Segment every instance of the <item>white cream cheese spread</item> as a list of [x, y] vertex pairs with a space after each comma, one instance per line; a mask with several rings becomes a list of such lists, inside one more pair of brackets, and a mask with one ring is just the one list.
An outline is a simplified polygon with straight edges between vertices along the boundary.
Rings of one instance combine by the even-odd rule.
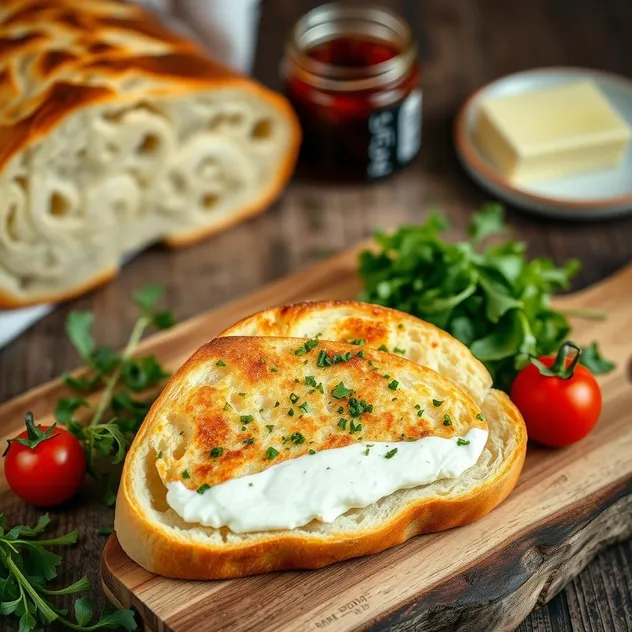
[[328, 449], [281, 462], [261, 472], [228, 480], [199, 493], [186, 487], [179, 481], [168, 482], [167, 503], [184, 521], [217, 528], [225, 526], [235, 533], [287, 529], [304, 526], [314, 519], [329, 523], [352, 508], [363, 508], [396, 491], [428, 484], [440, 479], [457, 478], [476, 463], [487, 441], [487, 430], [472, 428], [463, 438], [425, 437], [413, 442], [360, 442], [340, 448]]

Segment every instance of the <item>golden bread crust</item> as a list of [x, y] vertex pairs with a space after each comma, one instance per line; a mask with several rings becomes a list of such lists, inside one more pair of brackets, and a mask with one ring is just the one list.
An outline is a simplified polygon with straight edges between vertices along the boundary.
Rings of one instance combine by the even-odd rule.
[[[439, 531], [467, 524], [483, 517], [506, 498], [515, 486], [524, 463], [527, 443], [526, 429], [520, 414], [507, 395], [494, 389], [485, 391], [481, 407], [489, 429], [488, 447], [475, 467], [478, 471], [467, 486], [446, 493], [404, 496], [396, 511], [383, 520], [371, 524], [340, 527], [333, 522], [330, 529], [280, 531], [250, 534], [254, 537], [236, 537], [225, 530], [201, 529], [201, 538], [190, 535], [190, 526], [180, 521], [173, 525], [162, 523], [137, 493], [138, 480], [134, 480], [134, 464], [142, 458], [141, 449], [152, 437], [157, 413], [173, 395], [168, 386], [154, 405], [135, 440], [127, 459], [117, 502], [115, 526], [119, 542], [130, 557], [149, 570], [168, 577], [195, 579], [224, 579], [281, 570], [318, 568], [339, 561], [382, 551], [419, 534]], [[444, 342], [443, 352], [454, 365], [464, 359], [463, 346], [444, 332], [405, 314], [352, 301], [333, 302], [329, 301], [267, 310], [264, 318], [247, 319], [228, 329], [223, 335], [237, 332], [253, 334], [260, 327], [263, 334], [296, 332], [298, 322], [287, 328], [279, 314], [303, 314], [304, 319], [316, 315], [324, 327], [340, 317], [340, 307], [349, 311], [352, 318], [387, 322], [399, 332], [401, 323], [416, 341], [431, 343], [439, 338]], [[170, 383], [173, 388], [186, 383], [192, 362], [196, 363], [207, 351], [208, 346], [193, 356], [173, 377]], [[353, 332], [368, 336], [365, 347], [369, 347], [370, 323], [363, 322]], [[486, 370], [470, 373], [484, 382]], [[382, 338], [370, 337], [373, 344]], [[169, 508], [164, 504], [158, 512]], [[213, 534], [222, 537], [210, 539]]]

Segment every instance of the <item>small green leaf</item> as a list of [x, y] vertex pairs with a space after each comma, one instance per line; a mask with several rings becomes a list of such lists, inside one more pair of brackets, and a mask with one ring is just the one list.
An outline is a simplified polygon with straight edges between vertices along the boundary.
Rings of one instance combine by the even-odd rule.
[[503, 206], [497, 203], [490, 202], [485, 204], [482, 209], [471, 216], [471, 220], [467, 230], [468, 234], [471, 238], [473, 243], [477, 245], [490, 236], [507, 232], [507, 227], [504, 222], [504, 210]]
[[65, 325], [66, 332], [71, 342], [83, 360], [91, 365], [91, 355], [95, 348], [95, 342], [91, 330], [94, 320], [94, 313], [87, 311], [72, 311], [68, 314]]
[[343, 382], [341, 380], [331, 392], [335, 398], [340, 399], [347, 397], [354, 392], [353, 389], [346, 388]]
[[157, 283], [149, 283], [133, 293], [133, 299], [137, 306], [146, 314], [150, 314], [154, 309], [164, 294], [164, 290], [163, 286]]
[[602, 357], [597, 342], [594, 342], [590, 345], [583, 348], [579, 363], [583, 365], [595, 375], [608, 373], [616, 368], [616, 364]]
[[92, 618], [93, 609], [91, 600], [87, 597], [83, 597], [76, 600], [74, 604], [74, 611], [77, 624], [81, 626], [87, 626]]
[[106, 629], [117, 629], [122, 628], [127, 631], [130, 632], [137, 629], [137, 625], [134, 618], [134, 614], [130, 609], [125, 609], [102, 615], [95, 625], [95, 629], [101, 628]]
[[113, 526], [109, 526], [107, 527], [100, 528], [96, 531], [98, 535], [107, 536], [112, 535], [114, 532], [114, 528]]
[[152, 318], [152, 323], [155, 328], [161, 330], [165, 330], [170, 328], [174, 326], [176, 321], [174, 316], [172, 312], [167, 310], [163, 310], [165, 311], [160, 311], [154, 314]]

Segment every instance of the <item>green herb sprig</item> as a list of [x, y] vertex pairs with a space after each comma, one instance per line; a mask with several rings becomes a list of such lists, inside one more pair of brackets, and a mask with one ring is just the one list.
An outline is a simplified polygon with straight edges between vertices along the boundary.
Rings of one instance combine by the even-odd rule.
[[[572, 329], [565, 315], [551, 307], [550, 299], [553, 294], [568, 287], [570, 280], [580, 269], [579, 261], [572, 259], [559, 267], [549, 258], [526, 259], [526, 245], [520, 241], [508, 240], [481, 248], [486, 238], [507, 233], [508, 229], [504, 222], [504, 208], [498, 204], [489, 203], [472, 216], [468, 230], [469, 240], [455, 243], [445, 241], [441, 235], [450, 227], [448, 221], [440, 214], [431, 214], [424, 224], [404, 226], [392, 234], [378, 233], [374, 236], [378, 249], [361, 252], [359, 259], [359, 273], [364, 283], [361, 300], [399, 309], [424, 319], [449, 332], [469, 347], [474, 355], [486, 365], [498, 388], [508, 391], [518, 371], [528, 364], [531, 357], [555, 353]], [[604, 369], [608, 365], [595, 361], [596, 366]]]
[[[88, 373], [77, 376], [63, 374], [64, 381], [77, 395], [60, 399], [54, 412], [55, 418], [81, 441], [86, 457], [88, 473], [100, 483], [105, 503], [111, 507], [115, 502], [118, 483], [118, 476], [111, 466], [123, 461], [133, 438], [154, 401], [154, 397], [139, 397], [139, 393], [158, 388], [169, 375], [153, 355], [134, 356], [143, 335], [148, 328], [165, 329], [175, 324], [172, 312], [156, 309], [164, 289], [158, 284], [148, 284], [133, 294], [133, 299], [140, 311], [125, 349], [119, 354], [109, 346], [97, 344], [92, 334], [94, 313], [85, 311], [72, 311], [66, 321], [66, 332], [71, 342], [88, 368]], [[98, 401], [93, 406], [84, 396], [103, 388]], [[75, 415], [83, 409], [89, 413], [88, 424], [81, 423]]]
[[57, 570], [62, 558], [49, 547], [74, 545], [78, 539], [76, 530], [56, 538], [34, 539], [43, 532], [50, 522], [48, 514], [42, 515], [34, 527], [24, 526], [7, 527], [4, 513], [0, 513], [0, 616], [15, 619], [20, 632], [28, 632], [56, 622], [76, 631], [89, 631], [101, 629], [124, 629], [130, 631], [137, 629], [133, 612], [128, 609], [111, 612], [103, 612], [94, 622], [92, 603], [88, 597], [78, 598], [74, 604], [74, 620], [70, 619], [67, 611], [56, 606], [50, 598], [87, 592], [91, 588], [86, 576], [63, 588], [52, 589], [49, 584], [57, 575]]

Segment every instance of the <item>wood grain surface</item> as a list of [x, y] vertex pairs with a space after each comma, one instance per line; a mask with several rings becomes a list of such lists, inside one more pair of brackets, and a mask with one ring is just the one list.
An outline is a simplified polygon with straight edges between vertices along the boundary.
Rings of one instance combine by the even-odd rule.
[[[153, 576], [130, 560], [112, 535], [101, 560], [104, 589], [119, 603], [136, 608], [150, 629], [159, 632], [240, 632], [347, 631], [396, 629], [435, 632], [461, 631], [465, 632], [513, 630], [538, 603], [546, 603], [606, 545], [632, 536], [632, 377], [632, 340], [621, 337], [632, 325], [632, 265], [593, 289], [559, 299], [562, 308], [603, 308], [610, 314], [607, 321], [575, 320], [573, 339], [584, 345], [597, 338], [606, 354], [618, 364], [615, 371], [599, 378], [605, 404], [599, 424], [587, 439], [565, 450], [552, 450], [530, 445], [520, 481], [507, 501], [479, 522], [443, 533], [421, 536], [380, 554], [308, 572], [288, 572], [221, 582], [184, 582]], [[163, 339], [158, 335], [156, 349], [168, 367], [179, 366], [191, 349], [222, 330], [225, 325], [270, 305], [322, 298], [339, 299], [354, 297], [359, 287], [355, 273], [356, 251], [331, 259], [239, 301], [184, 324]]]
[[[98, 315], [95, 330], [99, 339], [119, 347], [125, 342], [136, 314], [128, 299], [133, 290], [151, 279], [165, 283], [168, 303], [181, 321], [261, 287], [264, 283], [314, 263], [326, 253], [345, 248], [370, 234], [374, 227], [421, 221], [430, 209], [442, 208], [454, 223], [453, 237], [461, 236], [470, 210], [488, 198], [465, 177], [457, 162], [450, 138], [454, 112], [472, 90], [501, 75], [537, 66], [560, 65], [588, 66], [632, 76], [632, 4], [627, 0], [447, 0], [381, 0], [407, 16], [420, 41], [424, 78], [424, 119], [422, 155], [410, 168], [391, 180], [376, 185], [323, 187], [300, 181], [293, 181], [282, 200], [264, 215], [214, 239], [176, 253], [154, 248], [130, 264], [115, 282], [76, 302], [61, 307], [0, 353], [0, 402], [5, 402], [77, 365], [79, 360], [63, 335], [63, 321], [71, 308], [94, 309]], [[579, 631], [603, 632], [632, 630], [632, 545], [629, 541], [603, 552], [549, 604], [536, 610], [519, 627], [520, 632]], [[582, 288], [614, 272], [632, 259], [632, 218], [586, 224], [572, 224], [533, 217], [510, 209], [509, 217], [517, 236], [528, 242], [530, 255], [549, 255], [559, 262], [571, 256], [579, 257], [585, 266], [573, 285]], [[112, 512], [103, 507], [95, 490], [88, 485], [71, 505], [52, 512], [55, 532], [79, 528], [81, 544], [67, 553], [61, 578], [67, 582], [88, 572], [94, 586], [98, 586], [98, 559], [105, 542], [96, 529], [112, 523]], [[255, 74], [272, 87], [279, 88], [278, 65], [285, 35], [293, 21], [316, 2], [309, 0], [264, 0]], [[10, 522], [34, 521], [40, 512], [19, 502], [0, 485], [0, 509], [6, 511]], [[27, 402], [23, 400], [4, 410], [12, 423], [19, 422]], [[96, 595], [97, 605], [103, 605], [104, 597]]]

